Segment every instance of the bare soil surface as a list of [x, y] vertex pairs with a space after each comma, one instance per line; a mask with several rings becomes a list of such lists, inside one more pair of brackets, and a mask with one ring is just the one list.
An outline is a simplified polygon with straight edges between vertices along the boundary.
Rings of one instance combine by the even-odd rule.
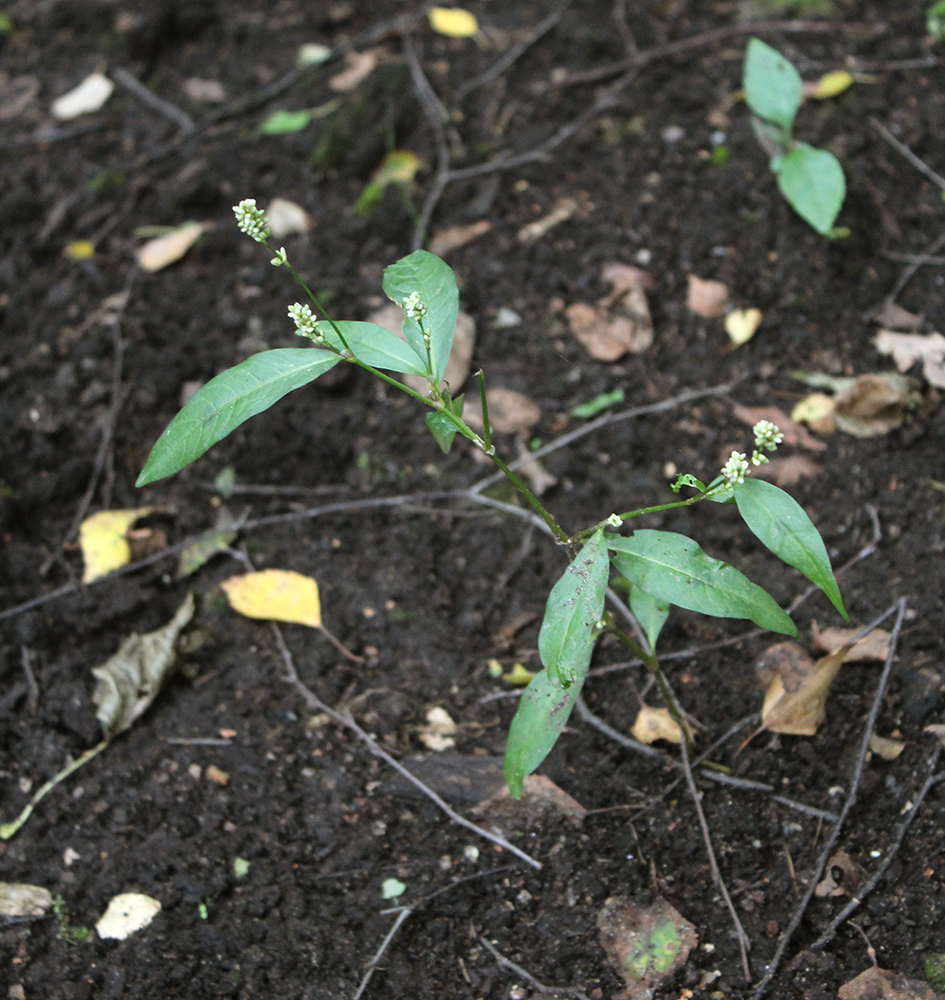
[[[13, 819], [41, 784], [100, 740], [90, 673], [130, 635], [163, 626], [192, 589], [200, 606], [183, 666], [140, 721], [44, 799], [19, 834], [0, 845], [0, 880], [45, 886], [69, 914], [0, 924], [2, 995], [32, 998], [354, 998], [402, 905], [414, 907], [385, 947], [362, 996], [452, 1000], [537, 996], [537, 985], [498, 961], [485, 942], [545, 986], [610, 999], [625, 988], [601, 946], [597, 918], [609, 897], [669, 901], [695, 928], [699, 942], [661, 997], [751, 997], [798, 909], [850, 789], [883, 664], [845, 665], [812, 738], [729, 730], [762, 708], [755, 661], [777, 637], [674, 610], [661, 641], [669, 679], [699, 728], [697, 753], [729, 734], [710, 757], [718, 772], [763, 786], [726, 785], [695, 774], [720, 871], [750, 944], [747, 982], [731, 917], [715, 884], [695, 811], [671, 747], [648, 759], [576, 715], [541, 771], [588, 811], [581, 819], [533, 807], [472, 815], [496, 788], [515, 689], [489, 672], [489, 660], [537, 668], [537, 624], [563, 554], [525, 519], [478, 503], [429, 500], [431, 491], [463, 490], [489, 473], [462, 444], [442, 457], [415, 407], [353, 370], [324, 378], [246, 424], [184, 473], [139, 492], [136, 474], [188, 388], [266, 347], [298, 346], [284, 311], [296, 290], [235, 227], [230, 207], [243, 197], [292, 199], [313, 215], [313, 231], [283, 240], [294, 262], [340, 317], [364, 318], [380, 305], [382, 268], [412, 250], [418, 215], [429, 209], [429, 234], [485, 220], [489, 230], [447, 255], [477, 330], [473, 365], [539, 404], [542, 419], [521, 441], [553, 442], [583, 425], [568, 410], [606, 391], [625, 391], [613, 412], [668, 403], [579, 436], [541, 459], [555, 481], [543, 498], [570, 530], [622, 509], [670, 501], [671, 468], [711, 478], [732, 449], [751, 445], [737, 407], [791, 407], [810, 391], [790, 376], [799, 369], [851, 376], [895, 368], [874, 346], [874, 310], [892, 296], [930, 332], [945, 324], [940, 267], [923, 265], [900, 290], [901, 254], [924, 254], [943, 230], [942, 184], [924, 175], [870, 123], [874, 119], [934, 170], [945, 164], [945, 78], [919, 2], [836, 2], [826, 17], [722, 0], [470, 3], [484, 31], [479, 41], [434, 35], [417, 4], [231, 0], [20, 0], [2, 5], [13, 26], [0, 40], [0, 420], [0, 780], [3, 821]], [[945, 409], [916, 368], [921, 399], [899, 428], [869, 439], [838, 432], [782, 449], [805, 464], [789, 488], [824, 534], [851, 615], [862, 626], [904, 599], [907, 610], [875, 732], [905, 741], [895, 761], [871, 753], [838, 842], [868, 879], [896, 847], [901, 824], [935, 765], [936, 740], [922, 729], [942, 719]], [[236, 541], [257, 566], [293, 569], [319, 580], [326, 625], [365, 662], [346, 661], [316, 630], [282, 628], [300, 677], [325, 704], [343, 710], [468, 818], [502, 834], [541, 865], [536, 869], [451, 819], [285, 681], [285, 664], [268, 624], [234, 615], [218, 586], [244, 566], [221, 554], [187, 580], [158, 551], [210, 529], [222, 507], [253, 522]], [[838, 154], [848, 175], [844, 239], [822, 239], [782, 201], [737, 95], [746, 40], [755, 33], [792, 58], [808, 80], [848, 64], [858, 75], [850, 91], [801, 110], [797, 135]], [[921, 980], [926, 954], [945, 951], [945, 799], [938, 785], [920, 806], [890, 866], [853, 916], [883, 967]], [[772, 998], [826, 998], [871, 964], [864, 937], [847, 921], [825, 948], [810, 950], [850, 896], [813, 897], [767, 990]], [[594, 361], [569, 330], [565, 307], [607, 295], [602, 270], [613, 261], [645, 268], [655, 334], [652, 347], [612, 362]], [[736, 564], [788, 606], [807, 584], [764, 553], [730, 508], [704, 505], [644, 524], [693, 534], [710, 554]], [[84, 515], [148, 504], [161, 509], [142, 524], [131, 572], [85, 587], [76, 529]], [[607, 640], [598, 648], [584, 696], [590, 713], [628, 734], [648, 678]], [[685, 307], [690, 274], [726, 283], [733, 306], [760, 308], [764, 322], [751, 342], [733, 350], [719, 319], [701, 319]], [[181, 261], [153, 274], [136, 267], [137, 228], [178, 225], [192, 218], [212, 226]], [[139, 81], [160, 105], [121, 85], [100, 111], [63, 123], [50, 117], [50, 102], [101, 68]], [[163, 906], [151, 925], [122, 942], [82, 936], [119, 892], [145, 892]], [[352, 209], [385, 151], [411, 149], [425, 164], [405, 198], [392, 189], [363, 217]], [[454, 748], [433, 754], [418, 739], [429, 708], [442, 707], [458, 725]], [[332, 89], [346, 53], [376, 49], [377, 67], [354, 89]], [[796, 607], [802, 638], [841, 619], [818, 593]], [[262, 135], [258, 127], [276, 110], [315, 109], [310, 126], [292, 135]], [[447, 110], [441, 149], [416, 83], [422, 76]], [[296, 72], [299, 44], [331, 46], [332, 62]], [[193, 79], [218, 83], [220, 104], [199, 99]], [[408, 500], [363, 510], [336, 506], [380, 496]], [[558, 211], [562, 218], [532, 240], [522, 230]], [[225, 496], [213, 480], [231, 465], [238, 489]], [[79, 239], [95, 244], [89, 260], [65, 253]], [[499, 434], [499, 449], [518, 458], [519, 438]], [[388, 878], [406, 886], [398, 900], [381, 898]], [[435, 197], [444, 155], [455, 172]]]

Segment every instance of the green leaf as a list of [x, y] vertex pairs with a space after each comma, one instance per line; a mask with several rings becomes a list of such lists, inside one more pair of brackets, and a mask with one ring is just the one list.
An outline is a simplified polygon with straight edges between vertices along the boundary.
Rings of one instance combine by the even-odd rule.
[[[410, 346], [395, 334], [373, 323], [353, 321], [338, 321], [335, 325], [340, 331], [356, 358], [375, 368], [397, 372], [428, 376], [429, 372], [426, 365], [421, 363]], [[318, 321], [316, 328], [332, 346], [339, 350], [343, 349], [342, 340], [327, 321]]]
[[569, 411], [570, 415], [578, 419], [588, 419], [609, 407], [623, 402], [625, 398], [624, 389], [618, 389], [611, 392], [599, 394], [586, 402], [572, 407]]
[[276, 111], [260, 125], [259, 129], [262, 134], [271, 135], [278, 135], [295, 133], [304, 130], [309, 124], [312, 118], [312, 112], [308, 110], [299, 110], [297, 111]]
[[548, 754], [565, 726], [582, 687], [584, 678], [564, 688], [549, 678], [547, 671], [543, 670], [536, 675], [525, 690], [510, 728], [504, 760], [505, 776], [512, 798], [521, 798], [523, 777], [533, 772]]
[[818, 149], [803, 143], [799, 143], [782, 159], [778, 176], [778, 186], [785, 198], [800, 216], [822, 235], [829, 235], [845, 198], [845, 179], [842, 167], [836, 158], [826, 150]]
[[640, 588], [659, 600], [711, 616], [749, 619], [762, 628], [794, 636], [798, 634], [795, 625], [769, 594], [732, 566], [707, 555], [695, 541], [681, 534], [643, 529], [628, 537], [609, 536], [608, 543], [613, 554], [611, 558], [616, 569]]
[[[385, 294], [398, 305], [402, 305], [403, 299], [415, 291], [419, 293], [421, 301], [427, 310], [423, 323], [431, 338], [431, 353], [434, 377], [437, 383], [442, 380], [452, 347], [458, 313], [458, 289], [453, 271], [446, 263], [427, 251], [418, 250], [385, 269], [383, 287]], [[403, 329], [408, 343], [426, 365], [427, 352], [420, 327], [416, 321], [405, 318]]]
[[670, 605], [664, 601], [654, 597], [634, 585], [630, 593], [630, 607], [643, 629], [652, 652], [655, 652], [657, 641], [660, 633], [669, 613]]
[[176, 473], [195, 460], [247, 419], [267, 409], [286, 394], [312, 381], [332, 368], [341, 360], [337, 355], [318, 349], [303, 348], [271, 350], [257, 354], [216, 376], [200, 389], [173, 419], [155, 444], [136, 483], [139, 487]]
[[[442, 410], [426, 413], [425, 418], [428, 428], [443, 452], [448, 455], [457, 432], [457, 426]], [[447, 404], [455, 416], [462, 417], [464, 401], [464, 396], [460, 395], [454, 399], [448, 401]]]
[[824, 592], [844, 618], [848, 618], [823, 540], [803, 508], [788, 494], [772, 484], [759, 480], [748, 479], [734, 486], [734, 495], [740, 514], [752, 532], [770, 551], [802, 573]]
[[603, 531], [599, 529], [588, 541], [555, 584], [548, 598], [538, 640], [539, 654], [550, 680], [568, 687], [586, 674], [595, 642], [595, 627], [602, 616], [610, 566]]
[[775, 123], [790, 133], [794, 119], [803, 99], [803, 85], [800, 75], [792, 64], [773, 48], [757, 38], [751, 38], [747, 46], [743, 72], [743, 86], [747, 102], [752, 111], [763, 119]]

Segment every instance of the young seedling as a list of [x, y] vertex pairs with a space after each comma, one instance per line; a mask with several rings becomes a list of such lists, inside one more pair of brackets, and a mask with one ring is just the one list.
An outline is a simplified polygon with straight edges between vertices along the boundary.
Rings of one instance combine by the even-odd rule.
[[819, 233], [830, 236], [845, 196], [845, 178], [841, 165], [830, 152], [793, 139], [794, 120], [803, 100], [803, 84], [797, 69], [774, 49], [759, 39], [751, 38], [747, 46], [743, 74], [743, 86], [746, 100], [753, 113], [752, 124], [757, 137], [770, 156], [770, 168], [775, 173], [780, 191], [795, 211]]
[[[275, 254], [272, 265], [287, 267], [323, 320], [306, 303], [294, 303], [288, 311], [298, 335], [313, 342], [309, 348], [262, 351], [212, 379], [177, 414], [156, 443], [136, 484], [141, 487], [183, 469], [246, 420], [340, 363], [355, 364], [427, 407], [427, 426], [442, 449], [448, 451], [457, 435], [467, 439], [500, 469], [571, 557], [569, 564], [550, 592], [539, 634], [539, 652], [543, 668], [530, 682], [511, 726], [504, 763], [511, 794], [521, 795], [523, 778], [537, 768], [561, 734], [584, 682], [598, 637], [609, 632], [644, 661], [657, 680], [673, 716], [680, 722], [676, 703], [654, 651], [671, 604], [713, 616], [747, 619], [771, 631], [796, 636], [795, 624], [770, 595], [735, 568], [706, 554], [695, 541], [679, 533], [642, 529], [623, 536], [615, 531], [637, 516], [707, 501], [735, 504], [748, 527], [767, 548], [816, 584], [845, 618], [843, 603], [822, 538], [800, 506], [785, 492], [766, 482], [747, 478], [752, 466], [766, 463], [783, 438], [775, 425], [763, 420], [755, 426], [752, 457], [735, 451], [708, 486], [690, 474], [680, 475], [672, 490], [693, 489], [686, 499], [614, 514], [571, 535], [496, 451], [491, 436], [484, 377], [478, 373], [483, 425], [481, 435], [463, 420], [463, 396], [454, 397], [443, 376], [451, 349], [458, 311], [458, 291], [453, 271], [438, 257], [420, 249], [384, 270], [383, 289], [403, 309], [405, 341], [373, 323], [332, 320], [289, 262], [285, 249], [272, 250], [266, 218], [251, 199], [234, 207], [240, 229]], [[604, 609], [611, 566], [629, 582], [635, 635], [621, 628]], [[395, 379], [398, 374], [416, 374], [427, 380], [426, 396]]]

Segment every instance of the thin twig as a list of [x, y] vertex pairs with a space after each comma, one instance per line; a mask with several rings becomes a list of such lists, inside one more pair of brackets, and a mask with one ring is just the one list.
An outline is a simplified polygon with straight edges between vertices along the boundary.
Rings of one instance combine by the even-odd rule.
[[32, 669], [32, 655], [28, 647], [25, 644], [21, 646], [21, 665], [26, 681], [28, 697], [28, 703], [31, 714], [35, 714], [38, 708], [39, 700], [39, 687]]
[[877, 118], [870, 116], [870, 125], [877, 131], [884, 140], [905, 158], [913, 166], [945, 192], [945, 178], [934, 170], [923, 160], [906, 144], [900, 140], [884, 125]]
[[882, 616], [887, 617], [898, 609], [896, 621], [891, 634], [889, 651], [862, 737], [860, 748], [851, 779], [851, 786], [845, 801], [838, 821], [833, 828], [809, 878], [807, 889], [788, 925], [780, 937], [776, 951], [753, 995], [753, 1000], [761, 1000], [776, 975], [788, 947], [805, 914], [826, 865], [840, 836], [844, 823], [856, 801], [871, 738], [891, 673], [906, 610], [906, 599], [902, 598]]
[[110, 69], [110, 77], [144, 104], [175, 123], [184, 134], [195, 132], [196, 126], [192, 118], [175, 105], [156, 95], [135, 77], [121, 66], [117, 66]]
[[542, 869], [542, 864], [500, 836], [478, 826], [456, 812], [434, 791], [394, 758], [375, 740], [361, 728], [350, 713], [337, 711], [323, 702], [298, 676], [291, 653], [285, 641], [281, 630], [275, 622], [270, 622], [271, 627], [284, 664], [286, 681], [300, 693], [310, 708], [326, 714], [334, 721], [354, 734], [366, 744], [372, 753], [379, 757], [432, 801], [453, 821], [505, 849], [538, 870]]
[[927, 776], [908, 813], [898, 826], [894, 842], [887, 850], [885, 858], [868, 882], [861, 886], [855, 895], [841, 912], [837, 914], [829, 926], [811, 947], [813, 951], [822, 950], [833, 938], [840, 927], [876, 887], [894, 860], [904, 840], [906, 834], [930, 790], [938, 784], [945, 781], [945, 774], [933, 774], [943, 749], [942, 744], [937, 742], [926, 769]]
[[583, 992], [573, 987], [554, 987], [543, 984], [521, 966], [504, 957], [485, 937], [480, 935], [479, 939], [482, 944], [492, 955], [501, 967], [524, 979], [532, 989], [544, 995], [565, 995], [577, 998], [577, 1000], [590, 1000]]

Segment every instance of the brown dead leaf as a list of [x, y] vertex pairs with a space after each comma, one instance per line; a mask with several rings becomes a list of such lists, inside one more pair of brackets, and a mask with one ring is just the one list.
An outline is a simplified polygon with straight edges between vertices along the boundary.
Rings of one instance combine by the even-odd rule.
[[900, 372], [907, 372], [917, 360], [922, 362], [923, 374], [929, 384], [938, 388], [945, 388], [945, 336], [936, 332], [925, 335], [914, 333], [899, 333], [884, 329], [879, 331], [875, 339], [876, 348], [880, 353], [891, 356]]
[[[889, 654], [891, 635], [887, 630], [875, 629], [854, 644], [845, 658], [845, 662], [885, 661]], [[821, 631], [815, 620], [811, 624], [813, 647], [822, 652], [833, 653], [843, 645], [853, 642], [859, 630], [855, 628], [827, 628]]]
[[772, 458], [767, 465], [761, 466], [753, 472], [755, 477], [771, 481], [781, 488], [797, 484], [801, 479], [819, 475], [823, 470], [819, 463], [803, 455], [796, 455], [780, 458]]
[[925, 727], [923, 731], [934, 736], [945, 746], [945, 724], [930, 724]]
[[507, 785], [503, 781], [500, 790], [475, 807], [473, 812], [479, 815], [485, 815], [506, 829], [529, 825], [546, 813], [554, 811], [575, 824], [580, 823], [587, 813], [583, 806], [546, 777], [541, 775], [531, 774], [524, 777], [522, 796], [517, 800], [510, 797]]
[[[507, 388], [499, 387], [487, 390], [487, 402], [491, 429], [500, 433], [515, 433], [528, 431], [537, 424], [541, 417], [540, 407], [533, 400], [521, 393]], [[463, 416], [471, 426], [479, 430], [483, 427], [481, 410], [478, 404], [478, 398], [469, 399], [468, 410]]]
[[791, 641], [784, 641], [770, 646], [761, 652], [755, 663], [755, 675], [760, 688], [768, 688], [776, 677], [780, 676], [787, 691], [791, 693], [797, 690], [814, 667], [814, 661], [799, 644]]
[[350, 52], [345, 54], [345, 69], [329, 79], [329, 87], [334, 91], [340, 93], [353, 90], [377, 67], [379, 49], [370, 49], [362, 53]]
[[611, 264], [604, 268], [602, 276], [613, 288], [595, 307], [577, 302], [565, 310], [573, 334], [596, 360], [615, 361], [627, 353], [642, 353], [653, 344], [653, 326], [645, 291], [648, 281], [647, 273], [629, 265]]
[[863, 438], [884, 435], [900, 427], [920, 400], [913, 381], [907, 377], [893, 373], [869, 373], [858, 377], [851, 386], [836, 395], [834, 411], [838, 428], [846, 433]]
[[718, 281], [702, 279], [691, 273], [688, 277], [687, 306], [688, 310], [704, 318], [716, 318], [723, 315], [727, 311], [729, 293], [726, 285]]
[[936, 992], [926, 983], [873, 966], [839, 988], [837, 994], [839, 1000], [942, 1000], [942, 995]]
[[817, 392], [806, 397], [795, 406], [791, 414], [791, 419], [798, 423], [805, 423], [816, 433], [828, 435], [834, 433], [836, 429], [836, 421], [834, 413], [835, 405], [834, 398], [824, 393]]
[[491, 221], [484, 219], [464, 226], [454, 226], [439, 232], [431, 238], [429, 246], [430, 252], [438, 256], [442, 257], [454, 250], [466, 245], [492, 229]]
[[862, 871], [846, 851], [841, 849], [835, 852], [828, 860], [824, 878], [817, 886], [815, 890], [815, 895], [821, 897], [852, 896], [856, 894], [862, 882]]
[[883, 737], [874, 733], [870, 735], [869, 744], [869, 749], [883, 760], [890, 761], [897, 759], [905, 748], [906, 744], [903, 740], [887, 737]]
[[870, 318], [881, 327], [898, 331], [909, 331], [913, 332], [919, 330], [925, 322], [925, 317], [921, 314], [913, 314], [894, 302], [887, 300], [870, 312]]
[[762, 710], [762, 725], [770, 731], [790, 735], [814, 735], [826, 715], [825, 706], [830, 686], [839, 669], [850, 646], [845, 644], [836, 652], [819, 660], [793, 690], [789, 690], [789, 684], [798, 683], [794, 675], [784, 680], [780, 674], [773, 679], [766, 694]]
[[543, 467], [539, 460], [534, 457], [520, 437], [517, 442], [520, 463], [517, 467], [517, 471], [528, 481], [533, 493], [540, 497], [550, 488], [557, 484], [557, 478]]
[[311, 231], [314, 226], [314, 221], [309, 213], [300, 205], [292, 201], [277, 197], [270, 202], [265, 211], [266, 217], [269, 222], [272, 238], [281, 239], [290, 235], [303, 234]]
[[556, 199], [551, 212], [539, 219], [522, 227], [517, 234], [518, 241], [525, 244], [530, 243], [542, 238], [552, 228], [572, 217], [577, 211], [579, 206], [576, 200], [569, 197]]
[[208, 227], [202, 223], [191, 222], [165, 235], [150, 240], [139, 248], [135, 255], [139, 265], [146, 271], [153, 272], [160, 270], [181, 259]]
[[641, 707], [631, 730], [633, 737], [641, 742], [649, 745], [658, 740], [663, 740], [677, 745], [681, 743], [681, 729], [679, 725], [672, 717], [667, 708], [652, 708], [644, 704]]
[[764, 407], [748, 407], [736, 403], [733, 407], [733, 413], [736, 418], [749, 426], [753, 426], [762, 420], [768, 420], [777, 425], [783, 437], [783, 444], [791, 446], [799, 446], [808, 450], [821, 451], [826, 448], [826, 444], [815, 438], [809, 433], [805, 427], [791, 419], [780, 409], [772, 406]]

